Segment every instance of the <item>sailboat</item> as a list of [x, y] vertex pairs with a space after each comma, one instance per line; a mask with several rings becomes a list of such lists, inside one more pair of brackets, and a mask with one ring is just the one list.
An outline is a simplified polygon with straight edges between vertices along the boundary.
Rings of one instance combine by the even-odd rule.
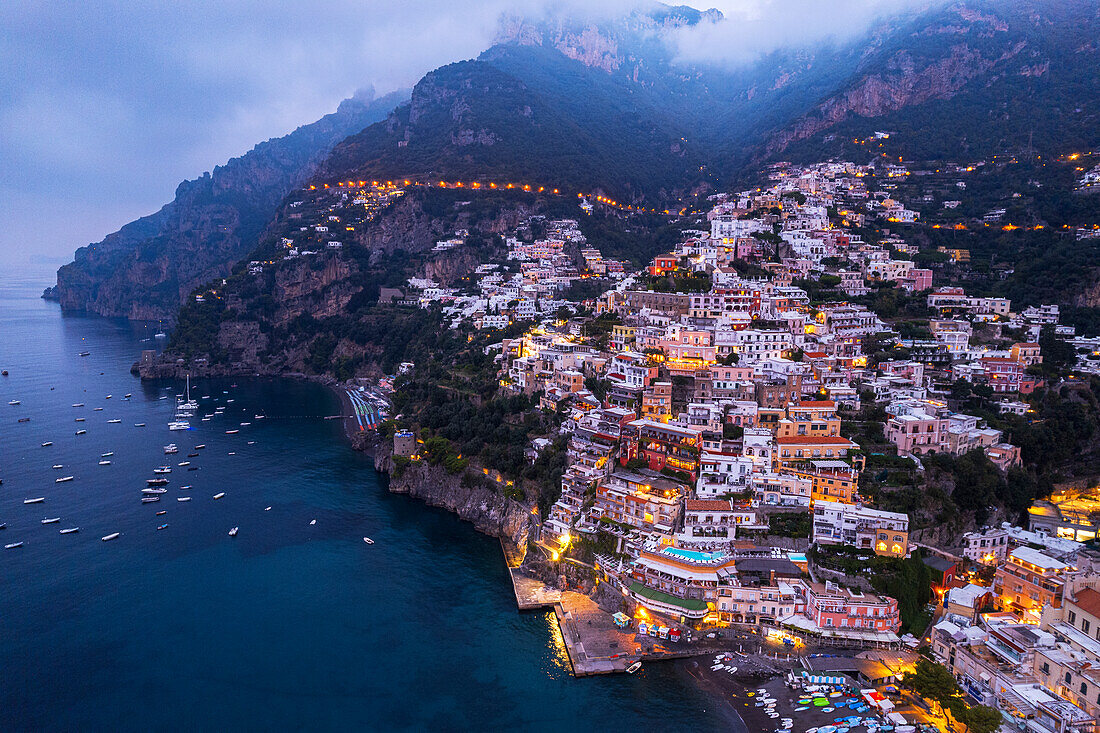
[[189, 390], [190, 386], [189, 380], [190, 376], [188, 373], [186, 384], [186, 389], [185, 393], [186, 397], [185, 401], [177, 403], [177, 409], [182, 410], [196, 410], [198, 407], [198, 402], [191, 399]]

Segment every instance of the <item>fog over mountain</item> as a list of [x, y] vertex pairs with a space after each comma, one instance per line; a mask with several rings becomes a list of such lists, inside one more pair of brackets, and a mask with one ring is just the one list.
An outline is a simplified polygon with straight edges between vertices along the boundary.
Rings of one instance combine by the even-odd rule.
[[[27, 262], [31, 253], [58, 258], [133, 219], [152, 212], [168, 201], [180, 180], [195, 177], [258, 143], [320, 118], [358, 90], [371, 89], [381, 94], [413, 85], [426, 71], [451, 61], [475, 57], [493, 42], [502, 13], [540, 19], [559, 14], [582, 20], [601, 20], [655, 7], [655, 3], [629, 0], [595, 3], [541, 0], [462, 2], [423, 0], [408, 3], [330, 2], [319, 8], [299, 3], [230, 2], [147, 3], [138, 14], [127, 3], [95, 2], [64, 6], [17, 0], [0, 5], [4, 44], [0, 44], [0, 217], [9, 224], [0, 234], [0, 262]], [[805, 45], [855, 37], [886, 12], [904, 12], [916, 3], [875, 0], [844, 0], [823, 4], [805, 0], [726, 0], [712, 3], [725, 18], [678, 31], [667, 39], [685, 62], [743, 63], [787, 44]]]

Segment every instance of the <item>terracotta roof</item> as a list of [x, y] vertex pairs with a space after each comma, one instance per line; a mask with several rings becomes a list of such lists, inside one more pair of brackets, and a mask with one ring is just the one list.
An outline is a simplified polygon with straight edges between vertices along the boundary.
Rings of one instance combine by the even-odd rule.
[[685, 510], [696, 511], [732, 511], [731, 503], [727, 500], [709, 500], [689, 499], [685, 501]]
[[1092, 588], [1085, 588], [1080, 590], [1076, 594], [1076, 598], [1075, 605], [1087, 613], [1095, 617], [1100, 617], [1100, 592]]
[[836, 407], [835, 402], [831, 400], [811, 400], [809, 401], [802, 401], [794, 403], [793, 407], [798, 408], [819, 408]]

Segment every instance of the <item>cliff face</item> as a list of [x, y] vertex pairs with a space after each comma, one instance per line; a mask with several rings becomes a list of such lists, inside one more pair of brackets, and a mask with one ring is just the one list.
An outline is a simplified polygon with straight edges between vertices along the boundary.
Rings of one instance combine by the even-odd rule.
[[253, 249], [258, 236], [288, 192], [308, 178], [335, 143], [384, 116], [406, 93], [395, 93], [376, 100], [347, 99], [336, 112], [281, 138], [269, 140], [200, 178], [179, 184], [173, 201], [154, 214], [127, 225], [100, 242], [78, 249], [73, 262], [59, 269], [56, 286], [43, 295], [59, 300], [63, 309], [139, 319], [173, 319], [181, 302], [194, 288], [228, 274], [234, 264]]
[[[399, 478], [390, 477], [389, 490], [421, 499], [430, 505], [444, 508], [455, 513], [462, 519], [471, 523], [480, 531], [508, 542], [522, 554], [526, 552], [530, 532], [533, 525], [532, 505], [523, 504], [507, 498], [500, 494], [481, 487], [473, 488], [462, 486], [461, 476], [449, 474], [441, 467], [420, 462], [409, 466]], [[380, 452], [375, 459], [376, 469], [390, 474], [390, 455]]]

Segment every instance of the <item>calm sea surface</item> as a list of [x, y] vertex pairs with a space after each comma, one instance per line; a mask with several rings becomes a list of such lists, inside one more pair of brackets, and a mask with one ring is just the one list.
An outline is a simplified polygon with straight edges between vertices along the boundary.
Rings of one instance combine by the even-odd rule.
[[[21, 549], [0, 550], [0, 730], [259, 730], [520, 729], [691, 730], [728, 728], [727, 714], [669, 665], [648, 665], [641, 675], [572, 679], [551, 613], [517, 613], [498, 543], [444, 512], [386, 492], [369, 459], [347, 448], [339, 422], [319, 419], [340, 410], [334, 395], [315, 385], [281, 380], [206, 380], [191, 384], [201, 406], [188, 432], [168, 432], [181, 382], [143, 383], [128, 371], [158, 327], [95, 317], [62, 315], [58, 306], [38, 299], [50, 272], [6, 273], [0, 288], [0, 366], [11, 374], [0, 379], [0, 504], [0, 545], [23, 541]], [[142, 505], [140, 491], [156, 466], [173, 466], [162, 502]], [[164, 456], [163, 445], [178, 443], [179, 454]], [[75, 525], [80, 533], [61, 535], [58, 530]], [[42, 504], [23, 505], [30, 497], [46, 497]], [[201, 422], [220, 405], [225, 414]], [[188, 459], [199, 471], [177, 466]], [[113, 543], [99, 538], [120, 531]], [[110, 451], [110, 466], [97, 464]]]

